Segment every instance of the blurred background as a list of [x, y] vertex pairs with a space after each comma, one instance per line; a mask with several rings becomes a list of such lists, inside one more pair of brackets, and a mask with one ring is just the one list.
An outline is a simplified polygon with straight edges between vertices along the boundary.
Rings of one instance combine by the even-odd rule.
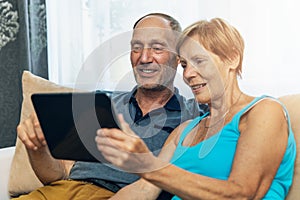
[[[162, 12], [177, 18], [183, 28], [198, 20], [219, 17], [223, 18], [239, 30], [245, 41], [245, 48], [242, 78], [240, 82], [242, 89], [251, 95], [267, 94], [277, 97], [300, 92], [300, 80], [299, 76], [300, 68], [300, 61], [299, 57], [300, 49], [300, 26], [298, 20], [300, 16], [300, 3], [296, 0], [193, 0], [147, 0], [143, 1], [137, 0], [0, 0], [0, 128], [0, 148], [14, 145], [16, 137], [16, 127], [19, 121], [22, 98], [21, 79], [22, 71], [26, 70], [57, 83], [67, 86], [77, 86], [80, 74], [86, 71], [85, 66], [91, 63], [103, 69], [101, 75], [97, 80], [97, 89], [118, 90], [130, 90], [134, 84], [129, 57], [129, 42], [133, 24], [140, 17], [151, 12]], [[191, 93], [182, 80], [182, 71], [180, 67], [176, 79], [176, 84], [185, 96], [192, 97]], [[112, 59], [105, 62], [105, 66], [101, 66], [101, 59], [95, 60], [95, 52], [105, 52], [105, 55], [113, 54]]]

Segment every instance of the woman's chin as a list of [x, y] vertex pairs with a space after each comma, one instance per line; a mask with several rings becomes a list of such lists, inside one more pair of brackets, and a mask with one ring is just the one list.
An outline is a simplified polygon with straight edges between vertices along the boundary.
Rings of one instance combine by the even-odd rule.
[[199, 103], [204, 104], [208, 104], [212, 101], [211, 100], [210, 96], [208, 96], [201, 94], [202, 95], [198, 94], [194, 94], [195, 98], [195, 100]]

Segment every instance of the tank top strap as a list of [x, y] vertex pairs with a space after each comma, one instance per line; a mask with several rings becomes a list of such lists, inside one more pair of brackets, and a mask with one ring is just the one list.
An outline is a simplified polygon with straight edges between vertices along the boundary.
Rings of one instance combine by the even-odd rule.
[[289, 126], [290, 126], [290, 120], [288, 116], [288, 113], [286, 108], [278, 99], [271, 96], [266, 95], [262, 95], [258, 97], [257, 97], [254, 99], [246, 106], [237, 113], [232, 120], [232, 121], [237, 123], [234, 123], [238, 126], [241, 116], [244, 114], [256, 105], [256, 104], [265, 99], [270, 99], [279, 103], [283, 108], [284, 113]]
[[274, 99], [275, 98], [266, 95], [262, 95], [262, 96], [257, 97], [254, 99], [246, 106], [237, 113], [237, 115], [241, 116], [242, 115], [252, 108], [253, 107], [262, 100], [266, 98], [270, 98]]
[[184, 129], [180, 137], [180, 139], [178, 145], [182, 146], [181, 145], [182, 143], [185, 138], [198, 123], [204, 118], [209, 115], [209, 112], [206, 112], [204, 115], [200, 116], [199, 116], [195, 118], [189, 123], [187, 125]]

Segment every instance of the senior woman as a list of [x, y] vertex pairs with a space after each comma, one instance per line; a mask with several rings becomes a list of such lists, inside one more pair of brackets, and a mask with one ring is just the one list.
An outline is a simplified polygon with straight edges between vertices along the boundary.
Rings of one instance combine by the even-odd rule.
[[120, 115], [122, 131], [117, 129], [100, 129], [97, 133], [96, 141], [98, 148], [108, 161], [122, 169], [139, 175], [141, 179], [118, 192], [112, 199], [155, 199], [162, 189], [175, 195], [172, 199], [284, 199], [290, 188], [292, 181], [296, 151], [294, 138], [286, 109], [275, 99], [267, 96], [253, 97], [242, 92], [239, 87], [237, 78], [241, 75], [244, 46], [243, 40], [237, 29], [218, 17], [209, 21], [199, 21], [186, 28], [177, 48], [183, 70], [184, 80], [191, 89], [198, 103], [209, 103], [210, 111], [205, 115], [183, 123], [172, 132], [159, 156], [155, 157], [148, 149], [141, 139], [134, 134]]

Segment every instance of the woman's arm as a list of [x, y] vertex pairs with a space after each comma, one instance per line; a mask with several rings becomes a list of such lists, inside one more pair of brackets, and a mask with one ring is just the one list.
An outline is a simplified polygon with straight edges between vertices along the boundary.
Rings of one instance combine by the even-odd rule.
[[[192, 173], [170, 164], [167, 164], [165, 160], [153, 156], [141, 141], [134, 135], [127, 130], [122, 136], [113, 134], [109, 131], [104, 130], [100, 132], [99, 137], [106, 137], [110, 144], [104, 143], [98, 143], [98, 148], [103, 151], [106, 158], [115, 165], [123, 169], [127, 170], [136, 165], [136, 173], [149, 182], [184, 199], [261, 199], [265, 194], [269, 188], [283, 157], [287, 145], [288, 131], [287, 123], [281, 105], [274, 101], [264, 100], [251, 109], [241, 120], [240, 127], [241, 134], [238, 143], [232, 168], [230, 175], [227, 181], [220, 180]], [[109, 147], [115, 146], [114, 150], [105, 151]], [[134, 142], [127, 138], [125, 136], [135, 138]]]
[[284, 115], [282, 107], [276, 102], [268, 100], [264, 100], [250, 110], [243, 120], [245, 125], [240, 129], [241, 133], [237, 148], [231, 173], [228, 180], [224, 181], [195, 174], [189, 172], [172, 165], [166, 167], [159, 170], [140, 174], [144, 179], [156, 185], [161, 188], [177, 195], [184, 199], [261, 199], [268, 190], [284, 155], [287, 143], [288, 133], [288, 129], [287, 122]]
[[[135, 200], [133, 199], [141, 200], [156, 199], [159, 195], [161, 191], [162, 190], [158, 187], [147, 181], [143, 179], [139, 179], [139, 180], [123, 188], [114, 195], [111, 199], [130, 200]], [[176, 148], [176, 146], [179, 134], [181, 133], [185, 126], [186, 126], [187, 122], [186, 122], [174, 129], [166, 141], [158, 157], [163, 160], [167, 162], [169, 162], [172, 157], [173, 153]], [[125, 133], [120, 133], [123, 134], [127, 134]], [[119, 130], [114, 130], [117, 131]]]
[[116, 129], [112, 129], [102, 128], [97, 131], [96, 143], [98, 148], [105, 158], [107, 160], [113, 164], [117, 166], [122, 166], [121, 168], [126, 171], [130, 173], [138, 173], [147, 172], [159, 169], [168, 165], [171, 158], [176, 147], [176, 143], [177, 137], [181, 132], [185, 124], [183, 124], [174, 129], [166, 141], [158, 157], [155, 157], [150, 151], [144, 141], [133, 132], [128, 124], [123, 119], [122, 114], [119, 120], [122, 130]]

